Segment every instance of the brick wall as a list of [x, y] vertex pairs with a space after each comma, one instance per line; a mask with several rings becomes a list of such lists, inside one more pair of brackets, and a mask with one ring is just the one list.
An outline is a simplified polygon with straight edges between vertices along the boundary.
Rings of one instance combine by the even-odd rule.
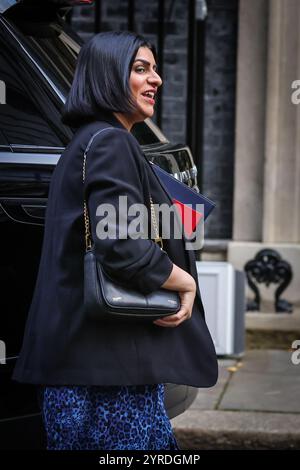
[[77, 6], [72, 9], [71, 17], [71, 23], [73, 28], [82, 38], [85, 42], [95, 31], [94, 27], [95, 21], [95, 6]]
[[207, 221], [205, 229], [205, 237], [210, 238], [218, 238], [229, 239], [232, 235], [232, 218], [234, 167], [234, 141], [235, 107], [236, 66], [238, 0], [210, 0], [207, 2], [208, 8], [208, 16], [206, 20], [206, 28], [204, 104], [204, 142], [202, 168], [203, 175], [201, 191], [216, 202], [217, 206]]
[[[187, 79], [188, 17], [188, 0], [174, 1], [174, 6], [172, 10], [167, 10], [166, 33], [164, 47], [164, 78], [162, 128], [164, 132], [172, 142], [181, 143], [186, 143], [186, 111], [187, 89]], [[168, 5], [172, 2], [165, 2]]]

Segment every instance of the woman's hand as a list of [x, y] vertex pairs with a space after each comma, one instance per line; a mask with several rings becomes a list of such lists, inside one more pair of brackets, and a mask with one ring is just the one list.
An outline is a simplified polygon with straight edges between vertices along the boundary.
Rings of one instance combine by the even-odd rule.
[[181, 308], [176, 314], [170, 315], [161, 319], [153, 321], [153, 323], [159, 326], [168, 327], [176, 327], [186, 320], [190, 319], [192, 314], [192, 310], [196, 293], [196, 284], [193, 278], [185, 271], [180, 268], [174, 264], [171, 274], [167, 280], [161, 287], [171, 290], [177, 290], [179, 294], [181, 302]]

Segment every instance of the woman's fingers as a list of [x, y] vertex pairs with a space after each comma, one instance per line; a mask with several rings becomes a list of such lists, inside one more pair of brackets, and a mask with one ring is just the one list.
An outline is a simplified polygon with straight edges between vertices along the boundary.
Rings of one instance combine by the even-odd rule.
[[155, 320], [153, 323], [160, 326], [164, 326], [175, 327], [187, 319], [191, 317], [191, 313], [186, 307], [182, 307], [177, 313], [163, 318], [158, 320]]
[[195, 292], [191, 291], [187, 291], [185, 292], [179, 292], [180, 297], [181, 301], [181, 308], [176, 314], [170, 315], [161, 319], [153, 321], [153, 323], [159, 326], [170, 327], [176, 327], [182, 323], [182, 322], [187, 320], [191, 318], [193, 305], [195, 296]]

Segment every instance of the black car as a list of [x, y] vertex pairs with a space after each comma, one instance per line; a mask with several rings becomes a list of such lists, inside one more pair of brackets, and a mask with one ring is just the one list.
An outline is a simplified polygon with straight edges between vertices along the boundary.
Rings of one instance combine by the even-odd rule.
[[[24, 327], [32, 296], [38, 268], [42, 242], [45, 211], [50, 180], [54, 168], [62, 152], [72, 137], [74, 131], [61, 123], [61, 110], [70, 87], [77, 57], [82, 41], [72, 30], [64, 19], [71, 3], [81, 3], [68, 1], [30, 1], [0, 0], [0, 193], [1, 249], [0, 345], [0, 449], [38, 448], [43, 446], [43, 436], [36, 396], [35, 387], [15, 383], [10, 379], [22, 342]], [[134, 126], [133, 132], [148, 158], [191, 186], [197, 189], [196, 170], [188, 146], [171, 144], [151, 119], [145, 121]], [[166, 385], [166, 407], [171, 418], [186, 410], [195, 397], [196, 389], [185, 386]]]

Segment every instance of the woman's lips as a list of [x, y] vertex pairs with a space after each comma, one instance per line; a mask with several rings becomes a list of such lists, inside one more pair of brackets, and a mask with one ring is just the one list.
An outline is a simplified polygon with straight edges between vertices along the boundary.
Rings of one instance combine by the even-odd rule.
[[155, 104], [155, 100], [149, 97], [142, 94], [142, 97], [146, 100], [151, 104], [153, 105]]

